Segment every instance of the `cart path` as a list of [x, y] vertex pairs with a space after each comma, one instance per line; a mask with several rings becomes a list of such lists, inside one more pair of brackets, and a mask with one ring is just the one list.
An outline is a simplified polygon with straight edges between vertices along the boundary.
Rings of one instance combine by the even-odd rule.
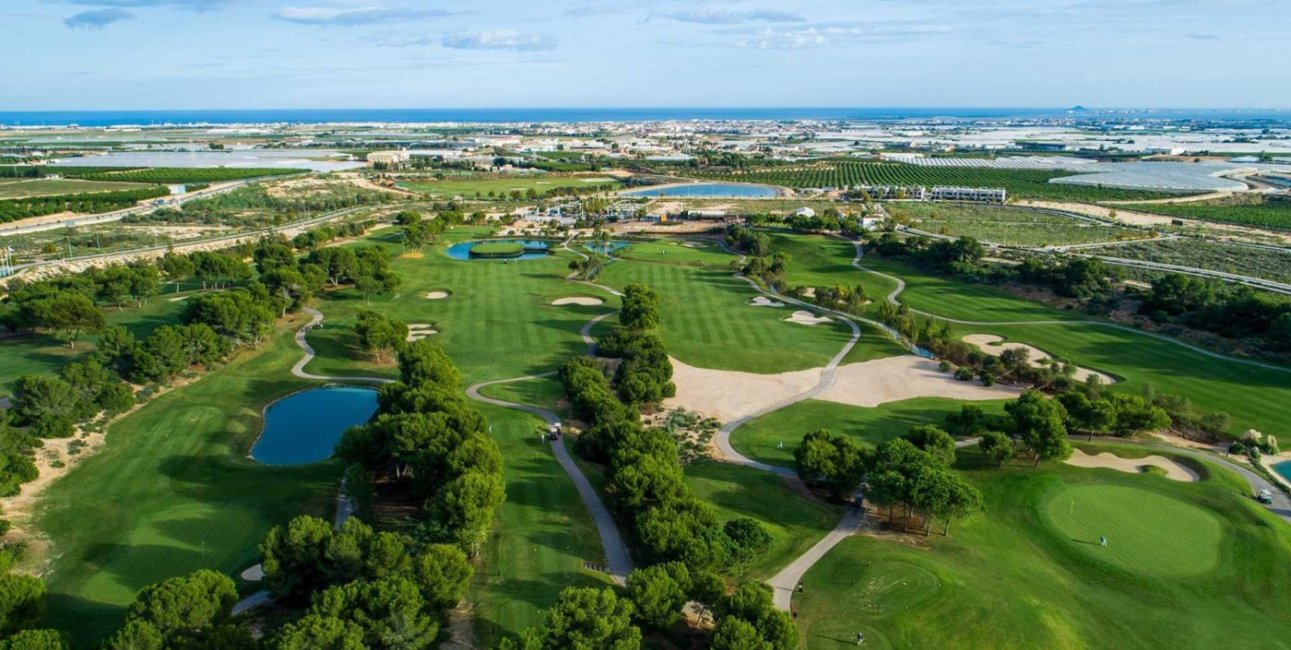
[[773, 590], [773, 600], [775, 607], [783, 611], [790, 611], [793, 593], [807, 571], [837, 545], [860, 530], [864, 520], [864, 514], [862, 510], [850, 507], [847, 512], [836, 527], [823, 538], [766, 582]]
[[[573, 483], [597, 528], [611, 578], [620, 586], [625, 586], [627, 576], [633, 569], [631, 557], [614, 520], [595, 489], [571, 457], [565, 445], [565, 435], [550, 442], [551, 449], [558, 462]], [[549, 425], [559, 423], [560, 419], [555, 413], [540, 407], [492, 398], [482, 395], [479, 391], [487, 386], [555, 376], [555, 371], [540, 374], [478, 383], [469, 387], [466, 392], [471, 399], [492, 405], [521, 411], [537, 416]]]

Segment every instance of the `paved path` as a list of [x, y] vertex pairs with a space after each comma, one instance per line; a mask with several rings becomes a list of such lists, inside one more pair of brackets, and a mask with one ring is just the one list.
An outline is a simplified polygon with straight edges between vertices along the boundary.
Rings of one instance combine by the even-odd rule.
[[861, 509], [850, 508], [835, 528], [808, 550], [767, 581], [767, 584], [773, 588], [773, 603], [779, 610], [790, 611], [792, 596], [797, 585], [801, 583], [803, 575], [830, 550], [860, 529], [864, 519], [864, 513]]
[[382, 384], [393, 383], [394, 379], [362, 376], [338, 376], [318, 375], [306, 372], [304, 368], [315, 358], [315, 352], [306, 339], [307, 332], [321, 323], [324, 317], [322, 313], [311, 307], [303, 307], [303, 311], [311, 316], [311, 321], [295, 332], [295, 342], [303, 350], [303, 355], [291, 369], [291, 373], [297, 377], [310, 380], [340, 382], [356, 382]]
[[[549, 443], [558, 462], [574, 484], [596, 526], [606, 558], [609, 573], [616, 584], [623, 586], [633, 567], [631, 557], [614, 520], [595, 489], [573, 460], [565, 446], [565, 435]], [[551, 411], [532, 405], [516, 403], [488, 397], [479, 393], [480, 389], [491, 385], [536, 379], [553, 376], [555, 371], [542, 374], [478, 383], [469, 387], [466, 392], [470, 398], [488, 404], [527, 412], [540, 418], [549, 425], [559, 422], [559, 417]]]

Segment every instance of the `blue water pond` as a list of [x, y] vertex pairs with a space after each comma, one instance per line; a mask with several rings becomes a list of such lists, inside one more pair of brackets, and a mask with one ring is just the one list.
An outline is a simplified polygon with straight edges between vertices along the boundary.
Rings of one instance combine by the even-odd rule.
[[[450, 245], [445, 252], [449, 257], [457, 260], [498, 261], [537, 259], [547, 257], [547, 250], [550, 246], [550, 242], [538, 240], [487, 240], [491, 242], [523, 244], [528, 249], [535, 249], [533, 252], [526, 252], [517, 257], [507, 258], [493, 258], [471, 257], [470, 252], [471, 247], [482, 242], [476, 241], [468, 241]], [[536, 251], [541, 248], [543, 252]]]
[[330, 386], [294, 393], [273, 403], [266, 409], [262, 434], [251, 450], [251, 458], [268, 465], [292, 465], [318, 462], [331, 457], [335, 446], [346, 429], [367, 422], [377, 409], [377, 390], [347, 386]]

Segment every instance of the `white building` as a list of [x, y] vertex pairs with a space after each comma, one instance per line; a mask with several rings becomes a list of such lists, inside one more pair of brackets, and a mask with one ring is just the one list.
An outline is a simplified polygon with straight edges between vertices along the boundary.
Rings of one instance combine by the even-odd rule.
[[374, 151], [367, 154], [366, 159], [367, 163], [372, 166], [381, 165], [388, 168], [394, 168], [401, 167], [409, 161], [410, 157], [409, 153], [405, 150], [395, 150], [391, 151]]
[[802, 207], [798, 209], [793, 211], [792, 215], [795, 216], [811, 218], [816, 216], [816, 212], [812, 209], [808, 207]]
[[943, 187], [933, 187], [930, 199], [934, 201], [963, 201], [970, 202], [1005, 203], [1007, 196], [1006, 189], [1002, 188]]

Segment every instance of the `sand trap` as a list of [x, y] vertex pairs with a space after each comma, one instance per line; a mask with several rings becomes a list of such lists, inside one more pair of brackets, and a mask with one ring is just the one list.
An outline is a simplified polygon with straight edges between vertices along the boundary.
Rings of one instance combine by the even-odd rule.
[[168, 302], [179, 302], [184, 301], [191, 297], [192, 294], [169, 298]]
[[241, 572], [240, 577], [244, 580], [250, 582], [261, 582], [264, 578], [264, 573], [262, 564], [257, 564]]
[[814, 326], [823, 323], [833, 322], [831, 318], [826, 316], [816, 316], [811, 312], [803, 310], [797, 310], [789, 317], [785, 319], [787, 321], [810, 326]]
[[672, 358], [673, 380], [677, 388], [677, 396], [664, 401], [665, 409], [684, 408], [726, 422], [757, 412], [769, 406], [807, 391], [818, 383], [821, 373], [819, 368], [775, 374], [762, 374], [701, 368], [691, 366]]
[[551, 302], [550, 305], [560, 306], [567, 305], [594, 306], [605, 304], [603, 300], [599, 298], [582, 296], [572, 296], [557, 299]]
[[[998, 357], [1004, 351], [1010, 349], [1027, 349], [1030, 353], [1029, 359], [1032, 367], [1039, 367], [1052, 358], [1047, 353], [1033, 346], [1015, 342], [1003, 342], [1003, 338], [999, 336], [986, 334], [974, 334], [965, 336], [962, 340], [977, 347], [987, 354]], [[1117, 382], [1114, 378], [1106, 374], [1097, 371], [1077, 367], [1074, 377], [1078, 381], [1085, 382], [1089, 376], [1098, 376], [1104, 384], [1112, 384]]]
[[1145, 466], [1153, 466], [1163, 469], [1169, 479], [1182, 482], [1196, 482], [1200, 478], [1194, 470], [1174, 460], [1158, 455], [1153, 455], [1141, 458], [1123, 458], [1108, 452], [1103, 452], [1096, 455], [1089, 455], [1079, 449], [1073, 449], [1072, 456], [1063, 462], [1070, 465], [1086, 468], [1105, 468], [1130, 473], [1140, 473]]
[[774, 301], [764, 296], [758, 296], [753, 298], [750, 304], [757, 307], [781, 307], [785, 306], [784, 303], [778, 301]]
[[425, 298], [432, 300], [444, 299], [449, 297], [449, 293], [445, 291], [431, 291], [425, 294]]
[[[1014, 398], [1021, 393], [1018, 389], [997, 385], [989, 388], [975, 382], [958, 381], [938, 370], [936, 362], [911, 355], [904, 355], [842, 366], [837, 370], [833, 386], [814, 398], [838, 403], [867, 407], [919, 397], [941, 397], [964, 400], [1000, 400]], [[665, 408], [684, 408], [727, 422], [753, 414], [807, 392], [817, 385], [823, 372], [821, 368], [775, 374], [764, 374], [697, 368], [672, 359], [677, 396], [665, 401]]]
[[1022, 392], [1016, 388], [999, 385], [987, 387], [975, 381], [961, 381], [939, 370], [937, 361], [911, 355], [903, 355], [839, 366], [833, 386], [815, 398], [822, 400], [864, 407], [873, 407], [885, 403], [921, 397], [936, 397], [972, 401], [1013, 399]]
[[406, 337], [406, 341], [410, 342], [423, 339], [430, 335], [437, 334], [438, 330], [434, 329], [432, 325], [424, 323], [410, 323], [408, 326], [408, 333]]

